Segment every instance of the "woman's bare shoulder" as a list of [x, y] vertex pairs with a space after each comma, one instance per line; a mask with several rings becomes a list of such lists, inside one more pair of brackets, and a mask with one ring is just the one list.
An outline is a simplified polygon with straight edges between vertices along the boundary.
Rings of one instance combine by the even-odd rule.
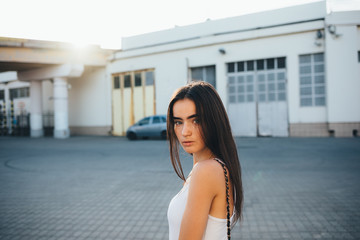
[[217, 181], [221, 178], [224, 178], [224, 174], [222, 166], [214, 159], [209, 159], [200, 162], [195, 165], [193, 171], [193, 175], [197, 175], [204, 179], [211, 181]]

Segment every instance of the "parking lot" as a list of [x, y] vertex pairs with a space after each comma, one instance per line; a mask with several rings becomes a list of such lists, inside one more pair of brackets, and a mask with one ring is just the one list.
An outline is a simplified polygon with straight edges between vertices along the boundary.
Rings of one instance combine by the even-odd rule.
[[[53, 239], [164, 239], [168, 239], [167, 208], [172, 197], [180, 190], [182, 183], [173, 171], [169, 158], [167, 142], [159, 139], [130, 141], [122, 137], [73, 137], [63, 140], [48, 138], [33, 139], [29, 138], [0, 137], [0, 239], [48, 240]], [[232, 232], [232, 239], [360, 239], [360, 138], [236, 138], [242, 168], [245, 199], [243, 221], [235, 226]], [[182, 152], [184, 171], [188, 173], [192, 165], [192, 159], [186, 154]]]

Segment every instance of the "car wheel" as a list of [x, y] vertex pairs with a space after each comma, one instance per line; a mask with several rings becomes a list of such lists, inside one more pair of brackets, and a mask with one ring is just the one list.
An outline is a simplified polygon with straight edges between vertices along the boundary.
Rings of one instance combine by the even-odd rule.
[[166, 139], [167, 137], [166, 131], [162, 131], [161, 133], [161, 137], [162, 139]]
[[131, 140], [135, 140], [137, 137], [135, 133], [133, 132], [131, 132], [127, 134], [128, 139]]

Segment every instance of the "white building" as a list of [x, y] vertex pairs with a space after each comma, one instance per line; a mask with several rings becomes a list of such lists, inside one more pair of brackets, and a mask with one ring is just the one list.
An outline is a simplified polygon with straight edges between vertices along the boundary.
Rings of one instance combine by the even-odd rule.
[[[111, 132], [110, 86], [107, 85], [106, 69], [107, 59], [111, 52], [92, 45], [86, 49], [77, 50], [70, 44], [55, 42], [21, 39], [0, 38], [0, 135], [7, 134], [12, 134], [18, 130], [14, 121], [19, 120], [17, 116], [22, 115], [26, 117], [30, 112], [31, 137], [40, 137], [44, 135], [44, 130], [52, 129], [55, 138], [67, 138], [70, 134], [98, 134], [105, 135]], [[26, 125], [26, 118], [21, 118]]]
[[113, 88], [112, 92], [113, 134], [122, 136], [128, 126], [142, 117], [151, 113], [166, 113], [169, 100], [174, 90], [192, 79], [208, 81], [215, 85], [227, 109], [235, 136], [354, 136], [360, 129], [360, 26], [360, 11], [336, 12], [326, 13], [326, 2], [317, 2], [309, 4], [202, 23], [184, 27], [177, 27], [173, 29], [130, 37], [123, 39], [122, 50], [115, 53], [107, 67], [108, 75], [112, 75]]
[[235, 136], [357, 136], [360, 125], [360, 11], [335, 12], [327, 13], [325, 1], [308, 4], [203, 23], [126, 38], [122, 40], [122, 50], [112, 53], [95, 49], [81, 54], [72, 52], [54, 43], [8, 39], [0, 39], [0, 99], [6, 101], [8, 110], [10, 95], [17, 95], [15, 106], [18, 110], [25, 107], [31, 114], [31, 136], [43, 136], [41, 114], [54, 112], [54, 137], [66, 137], [70, 134], [124, 135], [128, 126], [148, 115], [166, 113], [169, 100], [174, 90], [192, 80], [203, 80], [212, 83], [218, 91], [227, 109]]

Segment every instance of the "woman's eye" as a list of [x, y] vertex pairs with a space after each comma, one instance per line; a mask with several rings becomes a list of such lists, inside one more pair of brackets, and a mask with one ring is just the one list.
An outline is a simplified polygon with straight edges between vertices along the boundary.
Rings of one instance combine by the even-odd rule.
[[175, 126], [180, 125], [181, 125], [181, 122], [179, 121], [175, 121], [174, 124]]
[[195, 124], [199, 124], [201, 122], [197, 119], [195, 119], [194, 122]]

